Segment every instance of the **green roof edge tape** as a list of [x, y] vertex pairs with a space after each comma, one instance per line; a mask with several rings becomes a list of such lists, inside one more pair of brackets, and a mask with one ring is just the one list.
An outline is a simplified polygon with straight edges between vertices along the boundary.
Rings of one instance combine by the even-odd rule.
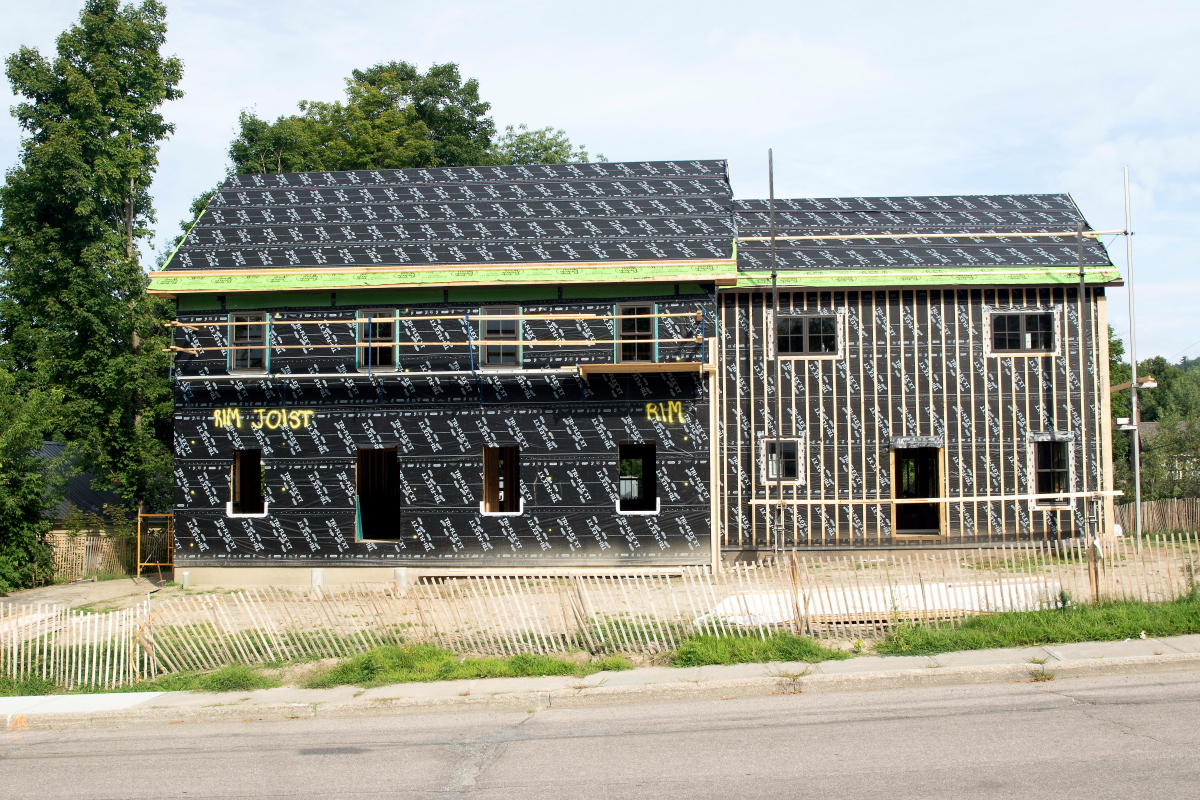
[[616, 261], [611, 267], [591, 268], [573, 268], [568, 266], [531, 270], [519, 269], [478, 272], [470, 268], [432, 272], [400, 269], [370, 272], [321, 272], [273, 274], [191, 275], [184, 269], [169, 275], [157, 275], [151, 278], [149, 291], [153, 293], [221, 293], [251, 291], [281, 291], [392, 288], [412, 286], [498, 285], [528, 283], [550, 283], [677, 282], [704, 281], [734, 278], [733, 263], [703, 263], [625, 266]]
[[[972, 268], [806, 271], [779, 271], [778, 285], [825, 287], [830, 286], [892, 286], [918, 284], [961, 285], [1034, 284], [1079, 284], [1078, 268], [1063, 268], [1020, 269], [1006, 268]], [[1121, 279], [1116, 267], [1090, 267], [1085, 270], [1086, 283], [1101, 284]], [[743, 273], [738, 276], [737, 287], [770, 286], [770, 274], [748, 275]]]
[[209, 198], [200, 214], [196, 216], [192, 223], [187, 229], [184, 234], [178, 241], [170, 254], [159, 269], [163, 270], [167, 269], [183, 244], [189, 236], [206, 212], [213, 199], [220, 192], [220, 185]]

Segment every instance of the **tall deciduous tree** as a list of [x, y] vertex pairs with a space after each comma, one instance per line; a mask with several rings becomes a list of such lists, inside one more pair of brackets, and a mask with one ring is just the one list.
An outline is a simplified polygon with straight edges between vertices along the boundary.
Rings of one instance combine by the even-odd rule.
[[574, 148], [563, 130], [549, 128], [530, 130], [525, 126], [510, 127], [497, 139], [489, 104], [480, 100], [477, 79], [462, 80], [457, 64], [435, 64], [424, 73], [408, 62], [392, 62], [354, 71], [346, 83], [346, 102], [300, 101], [300, 113], [268, 122], [245, 110], [239, 118], [240, 131], [229, 149], [234, 173], [263, 173], [331, 170], [553, 163], [588, 160], [587, 151]]
[[165, 7], [155, 0], [121, 6], [120, 0], [86, 0], [79, 22], [59, 36], [53, 60], [26, 46], [6, 60], [6, 73], [15, 93], [26, 99], [12, 110], [25, 132], [20, 163], [8, 172], [0, 196], [3, 220], [0, 224], [0, 355], [23, 391], [60, 389], [63, 409], [55, 433], [80, 445], [86, 466], [111, 479], [115, 490], [132, 502], [166, 504], [170, 489], [169, 427], [171, 398], [161, 321], [167, 308], [145, 294], [146, 277], [138, 261], [138, 241], [148, 235], [153, 212], [148, 190], [157, 164], [159, 142], [174, 130], [158, 111], [164, 102], [180, 96], [181, 61], [160, 54], [166, 32]]

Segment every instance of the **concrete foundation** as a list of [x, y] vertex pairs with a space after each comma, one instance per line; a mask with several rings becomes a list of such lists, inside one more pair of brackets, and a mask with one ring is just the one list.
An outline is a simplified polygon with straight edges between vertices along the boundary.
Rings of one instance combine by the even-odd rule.
[[299, 586], [397, 583], [401, 588], [424, 577], [449, 577], [484, 574], [491, 575], [585, 575], [590, 576], [626, 574], [630, 573], [678, 576], [682, 574], [681, 567], [581, 568], [453, 568], [331, 567], [312, 568], [302, 567], [180, 567], [175, 569], [174, 580], [182, 583], [186, 572], [189, 587], [210, 587], [233, 588], [253, 586]]

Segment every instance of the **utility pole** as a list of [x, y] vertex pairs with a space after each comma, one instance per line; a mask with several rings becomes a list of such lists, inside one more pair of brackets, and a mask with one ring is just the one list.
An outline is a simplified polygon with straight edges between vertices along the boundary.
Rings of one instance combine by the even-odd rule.
[[1135, 498], [1135, 539], [1138, 552], [1141, 552], [1143, 523], [1141, 504], [1140, 468], [1140, 443], [1138, 391], [1138, 364], [1136, 354], [1136, 335], [1131, 210], [1129, 166], [1125, 165], [1124, 171], [1125, 231], [1127, 264], [1129, 332], [1131, 373], [1131, 439], [1133, 474]]
[[784, 523], [784, 508], [782, 492], [782, 479], [783, 459], [781, 435], [782, 431], [782, 408], [778, 346], [778, 333], [780, 306], [777, 278], [776, 229], [775, 219], [773, 167], [773, 149], [768, 149], [769, 204], [769, 217], [771, 244], [773, 309], [770, 328], [765, 332], [766, 336], [765, 343], [771, 347], [772, 360], [770, 373], [774, 376], [775, 398], [775, 430], [774, 445], [775, 483], [777, 502], [777, 512], [773, 518], [773, 549], [777, 552], [781, 552]]

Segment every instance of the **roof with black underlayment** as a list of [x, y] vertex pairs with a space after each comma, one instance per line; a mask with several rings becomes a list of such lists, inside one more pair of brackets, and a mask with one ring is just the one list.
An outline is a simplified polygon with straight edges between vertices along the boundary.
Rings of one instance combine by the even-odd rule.
[[253, 270], [350, 267], [418, 267], [432, 265], [536, 264], [540, 263], [721, 260], [732, 258], [732, 198], [725, 161], [713, 160], [347, 171], [232, 176], [223, 184], [164, 270]]
[[[1021, 237], [1020, 232], [1070, 232], [1082, 221], [1085, 230], [1092, 230], [1069, 195], [1059, 194], [920, 197], [872, 197], [776, 199], [775, 204], [776, 237], [799, 236], [874, 235], [871, 239], [776, 240], [778, 270], [804, 270], [909, 269], [955, 267], [1065, 267], [1079, 264], [1076, 237]], [[770, 236], [770, 223], [767, 199], [734, 200], [734, 209], [740, 237]], [[738, 251], [739, 271], [771, 270], [772, 264], [770, 241], [740, 241]], [[1084, 261], [1087, 266], [1108, 266], [1112, 264], [1104, 247], [1093, 239], [1084, 239]], [[891, 234], [963, 234], [955, 237], [893, 238]], [[1005, 237], [978, 237], [978, 233], [1014, 233]]]

